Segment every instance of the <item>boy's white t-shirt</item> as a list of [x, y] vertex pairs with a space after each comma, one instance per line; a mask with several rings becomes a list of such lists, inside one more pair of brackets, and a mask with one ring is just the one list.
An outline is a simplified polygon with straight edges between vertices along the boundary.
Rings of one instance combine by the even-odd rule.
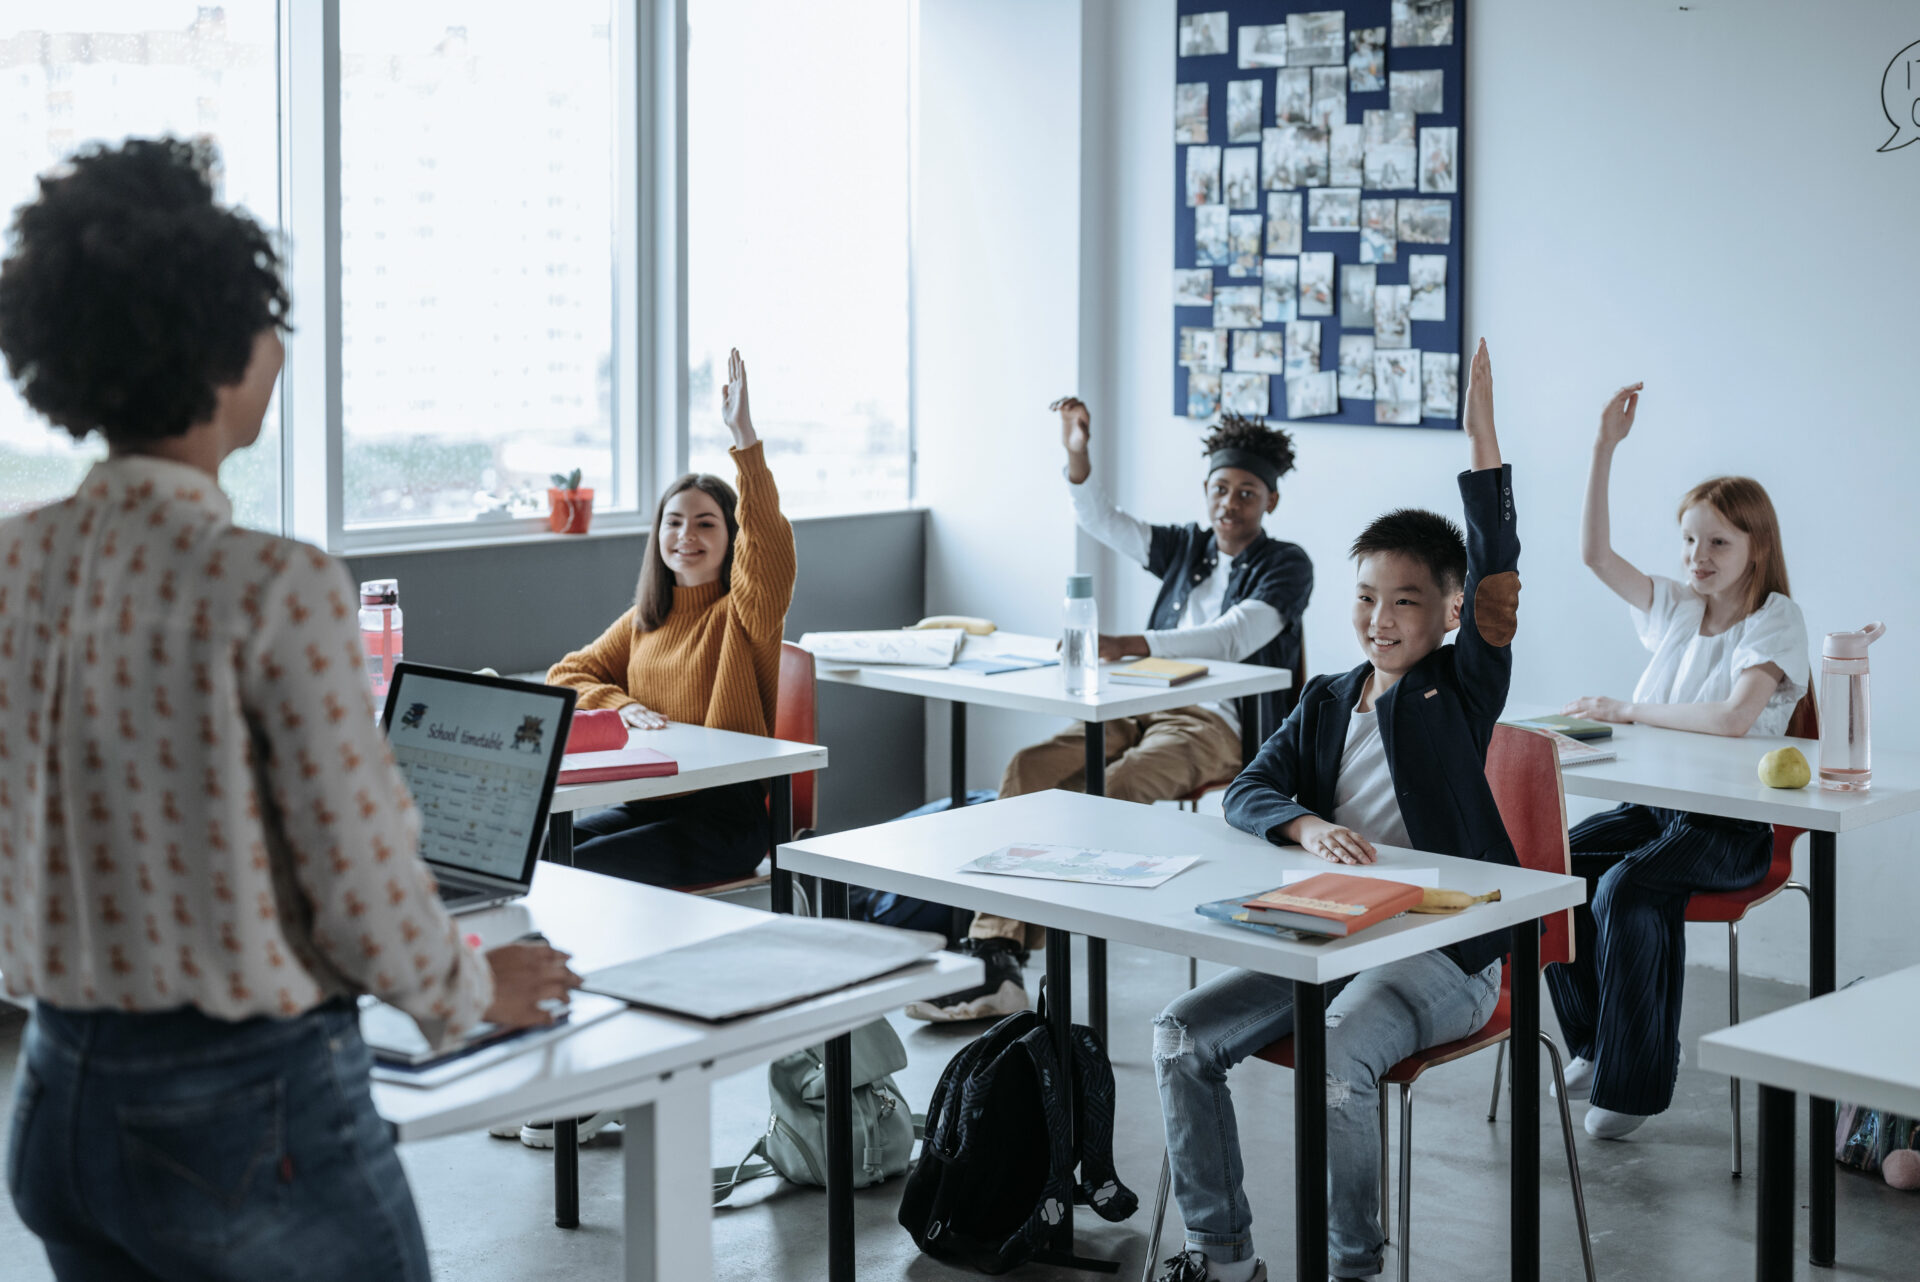
[[1412, 845], [1406, 831], [1379, 730], [1376, 709], [1352, 711], [1335, 790], [1335, 804], [1330, 822], [1348, 828], [1374, 844], [1407, 847]]
[[1808, 634], [1800, 607], [1784, 594], [1772, 593], [1759, 609], [1716, 637], [1699, 634], [1706, 606], [1702, 598], [1678, 581], [1652, 575], [1653, 596], [1648, 610], [1630, 610], [1636, 630], [1652, 657], [1633, 693], [1634, 702], [1672, 703], [1723, 702], [1732, 696], [1734, 683], [1745, 670], [1771, 661], [1786, 675], [1749, 730], [1749, 736], [1783, 736], [1796, 705], [1807, 691], [1810, 675]]

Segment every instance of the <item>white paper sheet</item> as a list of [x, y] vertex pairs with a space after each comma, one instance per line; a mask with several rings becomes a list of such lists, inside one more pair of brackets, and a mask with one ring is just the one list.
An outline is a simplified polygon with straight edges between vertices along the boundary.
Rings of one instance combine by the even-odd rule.
[[962, 629], [901, 630], [805, 633], [797, 643], [825, 666], [897, 665], [945, 668], [953, 662], [966, 635]]
[[1157, 887], [1198, 861], [1196, 856], [1152, 856], [1037, 843], [1025, 843], [1006, 847], [962, 865], [957, 871], [1017, 876], [1061, 881], [1146, 888]]

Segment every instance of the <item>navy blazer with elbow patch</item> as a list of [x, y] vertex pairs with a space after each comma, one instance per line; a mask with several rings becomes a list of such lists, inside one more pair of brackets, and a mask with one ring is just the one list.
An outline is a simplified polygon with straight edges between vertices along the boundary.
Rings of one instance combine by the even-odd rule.
[[[1424, 657], [1376, 702], [1381, 740], [1409, 841], [1420, 850], [1517, 866], [1518, 860], [1484, 774], [1490, 738], [1508, 696], [1519, 584], [1510, 466], [1460, 474], [1469, 561], [1457, 638]], [[1330, 820], [1352, 711], [1373, 671], [1370, 662], [1342, 674], [1316, 677], [1307, 684], [1294, 710], [1227, 790], [1224, 807], [1228, 823], [1280, 845], [1279, 827], [1306, 813]], [[1443, 948], [1468, 974], [1478, 972], [1510, 949], [1505, 929]]]

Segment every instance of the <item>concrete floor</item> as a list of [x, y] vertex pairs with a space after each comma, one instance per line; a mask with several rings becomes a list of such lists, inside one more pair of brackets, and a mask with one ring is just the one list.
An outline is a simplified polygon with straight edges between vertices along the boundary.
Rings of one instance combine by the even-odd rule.
[[[1674, 1107], [1628, 1142], [1604, 1144], [1577, 1134], [1599, 1273], [1608, 1279], [1738, 1279], [1752, 1277], [1751, 1229], [1756, 1185], [1727, 1175], [1727, 1082], [1693, 1068], [1690, 1054]], [[453, 1137], [401, 1149], [424, 1219], [437, 1277], [473, 1282], [555, 1278], [616, 1280], [620, 1275], [618, 1132], [614, 1130], [582, 1152], [582, 1228], [567, 1233], [551, 1226], [551, 1168], [548, 1156], [481, 1135]], [[1470, 1281], [1506, 1276], [1508, 1109], [1494, 1126], [1484, 1122], [1492, 1064], [1485, 1054], [1435, 1071], [1415, 1091], [1413, 1277]], [[1185, 982], [1185, 960], [1117, 946], [1111, 952], [1114, 1059], [1123, 1121], [1115, 1146], [1121, 1175], [1147, 1203], [1154, 1191], [1161, 1150], [1159, 1110], [1149, 1060], [1149, 1019]], [[743, 1190], [713, 1220], [718, 1279], [810, 1282], [825, 1275], [822, 1193], [769, 1180]], [[1291, 1277], [1291, 1074], [1256, 1062], [1239, 1069], [1234, 1084], [1247, 1151], [1267, 1156], [1248, 1161], [1256, 1240], [1276, 1279]], [[1839, 1175], [1839, 1264], [1822, 1279], [1915, 1280], [1920, 1199], [1844, 1170]], [[920, 1257], [894, 1218], [898, 1182], [857, 1195], [861, 1277], [922, 1282], [975, 1275]], [[1548, 1110], [1542, 1142], [1543, 1277], [1558, 1282], [1582, 1276], [1555, 1111]], [[730, 1163], [751, 1147], [767, 1116], [764, 1071], [729, 1078], [715, 1089], [712, 1159]], [[913, 1061], [900, 1083], [916, 1106], [923, 1107], [945, 1061], [979, 1029], [938, 1028], [897, 1020]], [[1150, 1215], [1145, 1206], [1130, 1222], [1112, 1226], [1080, 1214], [1082, 1253], [1120, 1259], [1122, 1280], [1139, 1277]], [[38, 1245], [0, 1201], [0, 1273], [10, 1282], [41, 1282], [51, 1276]], [[1725, 974], [1699, 969], [1688, 974], [1686, 1041], [1721, 1026]], [[1756, 1015], [1799, 999], [1800, 989], [1748, 980], [1743, 1009]], [[10, 1084], [23, 1020], [0, 1015], [0, 1080]], [[1094, 1275], [1028, 1265], [1021, 1278], [1083, 1282]], [[1170, 1212], [1163, 1255], [1179, 1244], [1178, 1212]], [[1748, 1157], [1753, 1158], [1753, 1091], [1747, 1091]], [[1802, 1257], [1799, 1277], [1815, 1276]]]

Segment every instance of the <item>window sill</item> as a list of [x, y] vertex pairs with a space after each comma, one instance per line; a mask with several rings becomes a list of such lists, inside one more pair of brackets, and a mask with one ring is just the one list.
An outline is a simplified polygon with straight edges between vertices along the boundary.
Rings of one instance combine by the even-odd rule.
[[[528, 522], [474, 523], [481, 528], [438, 526], [430, 532], [397, 530], [387, 533], [354, 530], [330, 550], [337, 557], [350, 558], [552, 544], [598, 539], [644, 537], [650, 532], [650, 520], [635, 512], [596, 514], [592, 528], [586, 534], [557, 534]], [[790, 518], [796, 527], [825, 523], [923, 512], [928, 509], [918, 504], [867, 511]]]

